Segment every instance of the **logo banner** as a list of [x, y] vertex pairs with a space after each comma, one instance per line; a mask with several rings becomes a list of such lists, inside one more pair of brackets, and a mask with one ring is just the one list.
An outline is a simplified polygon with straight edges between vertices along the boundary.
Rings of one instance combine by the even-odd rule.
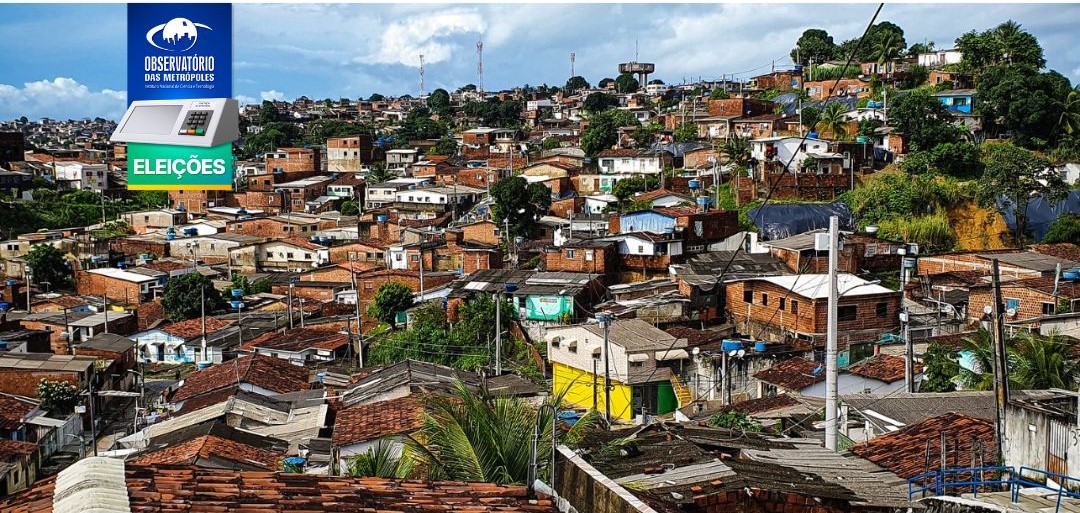
[[[128, 81], [127, 95], [128, 103], [147, 100], [194, 100], [207, 98], [232, 98], [232, 5], [225, 3], [137, 3], [128, 5]], [[166, 144], [128, 143], [128, 188], [135, 190], [182, 190], [233, 189], [232, 141], [212, 147], [187, 146], [182, 143]], [[188, 134], [202, 135], [204, 125], [222, 113], [198, 111], [181, 125], [181, 129], [191, 128]], [[173, 133], [165, 112], [180, 112], [180, 107], [163, 106], [156, 110], [161, 113], [160, 126], [139, 127], [146, 133]], [[135, 119], [158, 121], [149, 116], [133, 118], [128, 124], [136, 123]], [[140, 111], [151, 112], [147, 107]]]

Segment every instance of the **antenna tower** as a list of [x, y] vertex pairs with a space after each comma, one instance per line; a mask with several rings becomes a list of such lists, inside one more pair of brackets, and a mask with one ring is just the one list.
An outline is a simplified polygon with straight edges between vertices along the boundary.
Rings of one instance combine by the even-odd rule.
[[477, 69], [478, 80], [477, 89], [482, 99], [484, 93], [483, 76], [483, 43], [480, 39], [476, 44], [478, 60]]
[[576, 76], [575, 66], [576, 54], [572, 51], [570, 55], [571, 71], [571, 78], [575, 76]]
[[422, 53], [419, 56], [420, 65], [419, 70], [420, 87], [419, 91], [419, 95], [421, 98], [425, 95], [424, 72], [424, 57]]

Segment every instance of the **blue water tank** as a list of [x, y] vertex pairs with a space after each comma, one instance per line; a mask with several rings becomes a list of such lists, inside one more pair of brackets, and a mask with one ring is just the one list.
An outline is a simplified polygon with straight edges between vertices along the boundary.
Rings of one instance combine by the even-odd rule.
[[6, 311], [10, 309], [11, 307], [10, 303], [4, 302], [0, 302], [0, 311]]
[[235, 309], [239, 309], [244, 305], [243, 301], [235, 300], [231, 301], [230, 300], [231, 307]]
[[198, 229], [194, 227], [188, 227], [190, 228], [185, 228], [183, 231], [184, 235], [190, 236], [194, 236], [198, 235]]
[[387, 223], [389, 217], [385, 214], [380, 214], [376, 216], [376, 218], [377, 222], [383, 224]]
[[518, 290], [518, 286], [516, 284], [512, 283], [507, 283], [503, 285], [506, 292], [512, 293]]
[[815, 132], [810, 132], [807, 136], [808, 139], [819, 139], [819, 134]]
[[166, 234], [166, 240], [170, 241], [175, 240], [176, 236], [175, 231], [167, 231]]
[[197, 368], [198, 370], [202, 370], [208, 368], [211, 364], [211, 362], [205, 361], [203, 362], [197, 362]]
[[913, 269], [917, 267], [917, 263], [916, 259], [912, 258], [904, 258], [903, 261], [903, 267], [906, 269]]
[[17, 281], [13, 279], [10, 279], [6, 281], [6, 283], [8, 287], [12, 287], [16, 285], [18, 283]]
[[700, 196], [696, 198], [696, 203], [700, 206], [708, 206], [711, 202], [709, 197], [707, 196]]
[[324, 245], [328, 243], [330, 239], [326, 236], [319, 236], [318, 241], [319, 239], [319, 243]]
[[125, 261], [122, 260], [117, 263], [117, 268], [122, 269], [126, 269], [126, 268], [128, 265], [126, 261]]
[[1067, 270], [1062, 272], [1062, 277], [1066, 280], [1074, 281], [1075, 280], [1080, 279], [1080, 274], [1075, 270]]
[[736, 351], [743, 350], [744, 346], [742, 341], [736, 340], [728, 340], [726, 339], [722, 341], [722, 350], [726, 352]]
[[767, 346], [766, 342], [762, 341], [756, 341], [754, 347], [754, 351], [757, 352], [764, 352], [767, 350]]
[[232, 296], [238, 298], [243, 297], [244, 293], [243, 289], [239, 288], [233, 288], [231, 291]]
[[694, 180], [689, 180], [688, 185], [691, 190], [695, 190], [699, 189], [701, 184], [699, 180], [693, 179]]

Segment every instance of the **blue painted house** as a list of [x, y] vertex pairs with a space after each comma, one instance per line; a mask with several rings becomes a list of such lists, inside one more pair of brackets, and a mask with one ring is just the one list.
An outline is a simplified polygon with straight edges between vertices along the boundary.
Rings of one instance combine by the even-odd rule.
[[950, 112], [954, 112], [966, 114], [972, 114], [975, 96], [975, 89], [959, 89], [939, 92], [934, 95]]

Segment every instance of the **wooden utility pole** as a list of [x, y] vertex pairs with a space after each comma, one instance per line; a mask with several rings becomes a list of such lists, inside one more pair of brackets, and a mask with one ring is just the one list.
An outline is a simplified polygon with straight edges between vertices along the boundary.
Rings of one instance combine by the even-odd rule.
[[1003, 446], [1006, 436], [1006, 406], [1009, 398], [1008, 379], [1008, 368], [1007, 364], [1002, 310], [1003, 306], [998, 259], [991, 259], [992, 275], [993, 301], [992, 310], [992, 342], [994, 362], [994, 385], [996, 401], [996, 436], [997, 446], [996, 463], [1001, 464], [1003, 457]]

